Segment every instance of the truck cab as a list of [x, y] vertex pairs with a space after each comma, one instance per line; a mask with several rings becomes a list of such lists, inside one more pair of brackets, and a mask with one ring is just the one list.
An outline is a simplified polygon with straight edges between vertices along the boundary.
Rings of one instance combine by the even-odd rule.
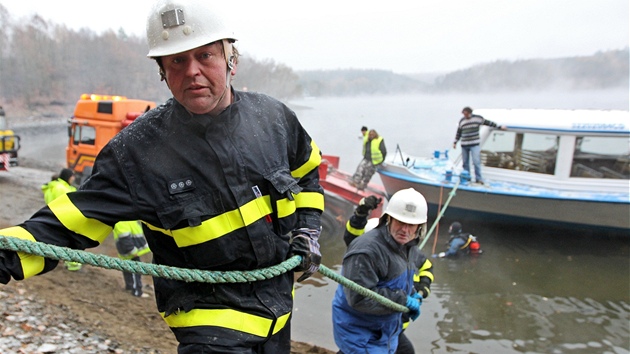
[[129, 99], [123, 96], [118, 96], [87, 94], [82, 94], [76, 105], [73, 116], [68, 121], [68, 144], [66, 148], [67, 167], [75, 171], [77, 185], [82, 183], [91, 173], [95, 158], [104, 146], [119, 132], [134, 121], [140, 115], [156, 106], [155, 102], [136, 99]]

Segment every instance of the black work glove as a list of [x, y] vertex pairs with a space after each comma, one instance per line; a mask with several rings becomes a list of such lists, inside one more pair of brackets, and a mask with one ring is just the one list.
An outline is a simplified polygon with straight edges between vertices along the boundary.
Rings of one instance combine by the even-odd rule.
[[371, 196], [363, 198], [360, 200], [359, 204], [355, 210], [356, 215], [364, 217], [368, 216], [370, 212], [378, 207], [382, 200], [382, 198], [378, 198], [372, 195]]
[[317, 272], [321, 263], [321, 255], [318, 240], [320, 234], [320, 230], [301, 228], [292, 232], [293, 235], [290, 254], [302, 256], [302, 262], [293, 270], [299, 272], [305, 272], [296, 280], [300, 282], [308, 278], [316, 272]]

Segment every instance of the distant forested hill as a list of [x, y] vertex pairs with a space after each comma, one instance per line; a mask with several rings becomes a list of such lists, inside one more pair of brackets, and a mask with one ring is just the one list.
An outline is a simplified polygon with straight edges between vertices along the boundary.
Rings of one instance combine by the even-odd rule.
[[[146, 58], [146, 42], [143, 38], [128, 35], [121, 29], [116, 32], [112, 30], [98, 34], [86, 28], [76, 31], [34, 15], [27, 20], [13, 18], [6, 8], [0, 4], [0, 77], [0, 102], [8, 113], [20, 110], [29, 112], [40, 108], [47, 113], [52, 106], [72, 107], [82, 92], [124, 96], [161, 102], [172, 96], [165, 83], [160, 83], [156, 63]], [[262, 92], [283, 100], [306, 96], [340, 96], [446, 92], [458, 91], [471, 92], [525, 90], [629, 88], [629, 49], [598, 52], [591, 56], [550, 59], [532, 59], [509, 62], [501, 60], [447, 73], [420, 73], [404, 75], [378, 69], [370, 70], [297, 71], [276, 59], [258, 59], [244, 50], [238, 64], [238, 73], [232, 83], [235, 89]]]
[[535, 59], [512, 61], [501, 60], [489, 63], [477, 65], [466, 69], [440, 75], [424, 74], [403, 75], [381, 70], [359, 70], [311, 71], [297, 71], [303, 93], [308, 96], [320, 96], [386, 94], [418, 92], [442, 92], [446, 91], [479, 92], [533, 90], [551, 90], [558, 89], [569, 90], [602, 89], [624, 87], [629, 88], [629, 50], [627, 49], [602, 52], [589, 56], [549, 59]]

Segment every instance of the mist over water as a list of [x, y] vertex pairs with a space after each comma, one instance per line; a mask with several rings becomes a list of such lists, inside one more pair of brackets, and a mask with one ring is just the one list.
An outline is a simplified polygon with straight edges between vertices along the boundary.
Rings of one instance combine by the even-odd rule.
[[341, 168], [347, 171], [354, 171], [361, 158], [360, 128], [364, 125], [375, 130], [384, 138], [389, 155], [394, 154], [397, 144], [406, 152], [420, 156], [430, 156], [434, 150], [443, 150], [451, 148], [463, 106], [469, 106], [474, 109], [491, 108], [513, 109], [520, 108], [565, 109], [590, 109], [629, 110], [629, 89], [620, 90], [561, 92], [530, 92], [491, 94], [464, 94], [377, 96], [303, 99], [290, 102], [301, 122], [312, 136], [324, 154], [341, 156]]
[[[476, 257], [461, 257], [457, 259], [433, 259], [435, 279], [430, 297], [423, 302], [421, 318], [409, 326], [405, 333], [413, 342], [417, 353], [630, 353], [630, 236], [588, 230], [564, 230], [535, 225], [506, 225], [490, 220], [465, 220], [463, 229], [478, 237], [484, 253]], [[341, 156], [341, 169], [352, 173], [361, 159], [360, 127], [364, 125], [377, 130], [384, 138], [390, 155], [395, 153], [397, 143], [406, 153], [428, 157], [435, 150], [445, 150], [451, 148], [462, 107], [485, 108], [607, 109], [629, 110], [628, 90], [590, 92], [420, 95], [373, 97], [307, 99], [291, 102], [301, 122], [313, 137], [323, 153]], [[298, 285], [293, 323], [293, 338], [336, 350], [332, 335], [331, 302], [337, 284], [319, 274], [315, 278]], [[329, 232], [324, 231], [322, 242], [323, 264], [338, 272], [345, 248], [340, 230]], [[438, 226], [437, 242], [432, 235], [422, 251], [427, 255], [444, 250], [449, 220], [448, 210]]]

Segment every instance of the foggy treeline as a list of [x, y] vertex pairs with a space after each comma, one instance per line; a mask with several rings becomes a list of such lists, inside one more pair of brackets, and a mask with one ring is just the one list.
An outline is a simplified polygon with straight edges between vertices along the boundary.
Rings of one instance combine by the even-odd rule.
[[[144, 38], [127, 35], [123, 30], [106, 32], [99, 34], [87, 29], [76, 31], [61, 25], [48, 22], [37, 15], [18, 23], [0, 3], [0, 83], [0, 105], [8, 102], [26, 107], [73, 104], [82, 93], [111, 94], [162, 102], [171, 96], [165, 83], [160, 82], [156, 63], [146, 57], [148, 49]], [[297, 71], [271, 59], [257, 60], [244, 49], [240, 47], [241, 53], [238, 71], [233, 83], [235, 88], [265, 93], [283, 100], [305, 96], [341, 96], [422, 92], [426, 93], [450, 91], [476, 92], [559, 89], [599, 89], [629, 87], [629, 61], [628, 48], [596, 53], [592, 56], [555, 59], [537, 59], [514, 61], [497, 61], [445, 74], [415, 74], [403, 75], [384, 70], [359, 70]]]
[[308, 71], [298, 72], [300, 79], [300, 85], [307, 96], [348, 96], [362, 94], [395, 94], [415, 92], [424, 93], [455, 92], [487, 92], [559, 90], [593, 90], [629, 87], [629, 53], [628, 48], [620, 50], [614, 50], [596, 53], [590, 56], [553, 59], [536, 59], [512, 61], [499, 60], [444, 74], [432, 74], [428, 73], [403, 75], [383, 70], [357, 70], [351, 69], [331, 71]]
[[[63, 105], [72, 104], [84, 93], [110, 94], [162, 102], [171, 96], [165, 83], [160, 81], [157, 64], [146, 56], [148, 49], [145, 38], [127, 35], [122, 29], [117, 32], [110, 31], [99, 34], [87, 29], [77, 31], [46, 21], [38, 16], [33, 16], [26, 22], [17, 22], [0, 3], [0, 99], [0, 104], [8, 102], [29, 107], [54, 104]], [[257, 60], [248, 56], [245, 51], [240, 57], [237, 75], [233, 83], [236, 88], [262, 92], [280, 98], [299, 97], [298, 78], [292, 69], [271, 59]]]

